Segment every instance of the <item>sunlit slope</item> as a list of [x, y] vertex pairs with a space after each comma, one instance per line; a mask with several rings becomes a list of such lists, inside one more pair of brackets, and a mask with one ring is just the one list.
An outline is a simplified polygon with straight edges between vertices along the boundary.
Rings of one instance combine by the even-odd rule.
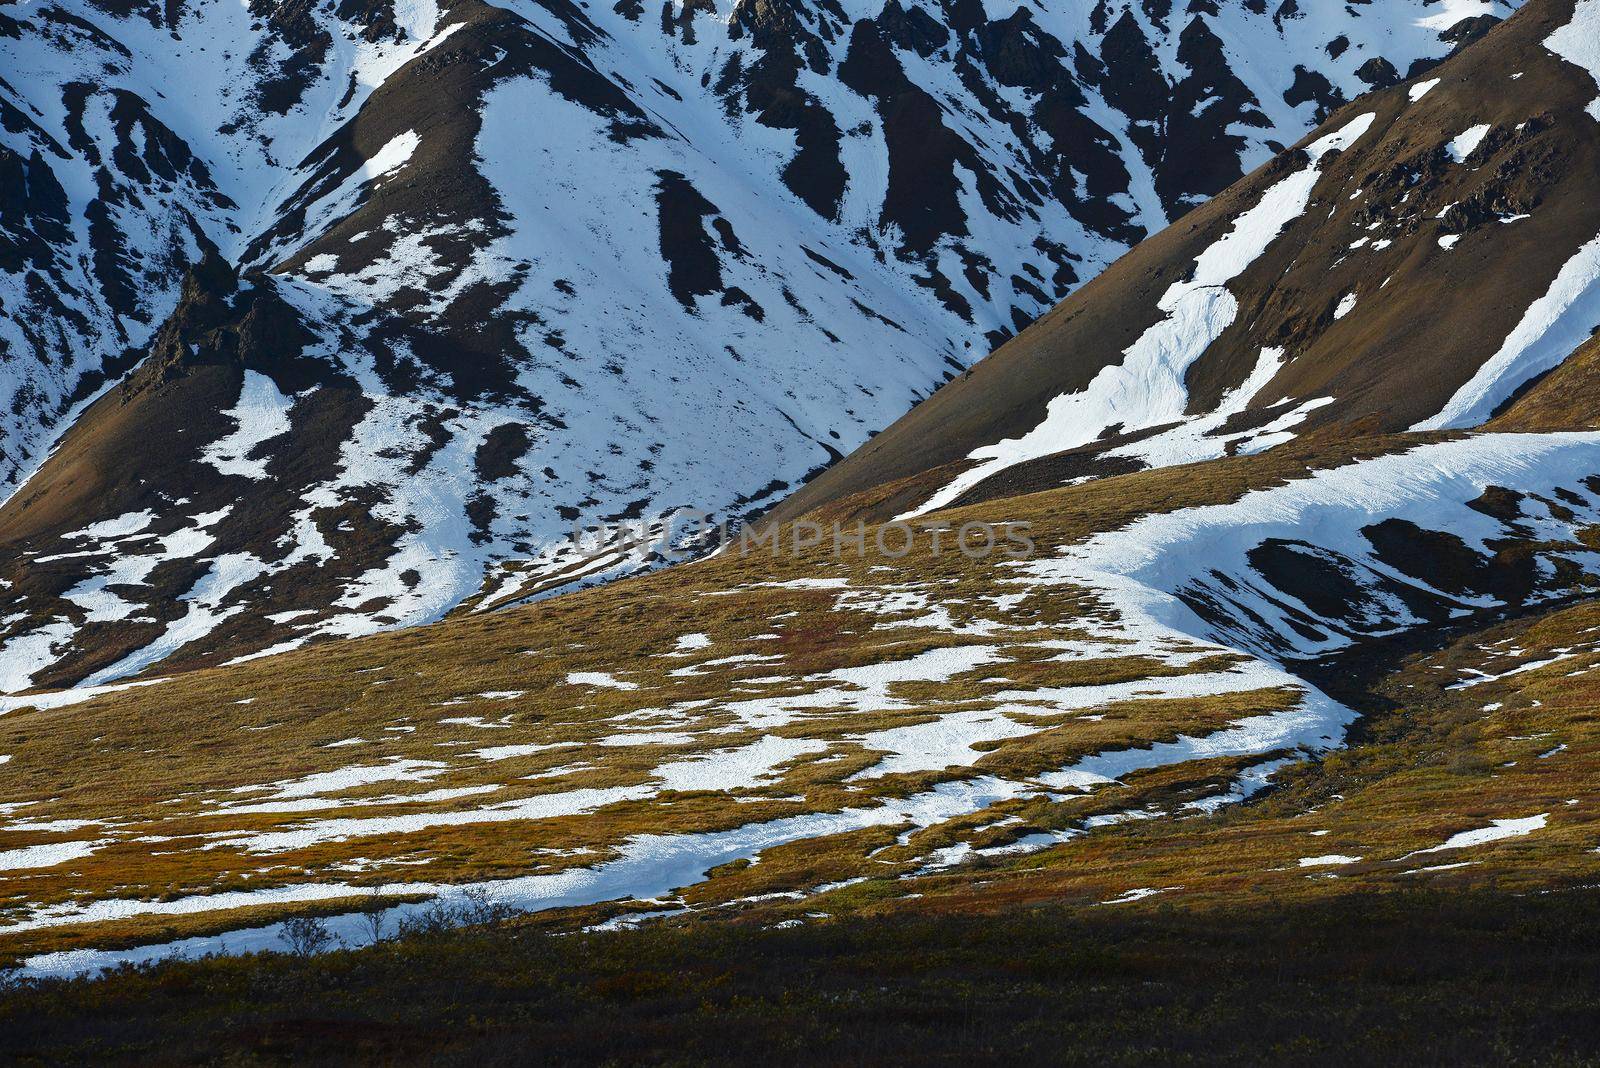
[[[1315, 760], [1366, 735], [1395, 652], [1583, 596], [1600, 567], [1589, 546], [1600, 510], [1600, 444], [1590, 434], [1376, 437], [1352, 451], [1298, 447], [1017, 498], [939, 517], [956, 525], [1028, 524], [1032, 558], [962, 553], [922, 532], [908, 555], [759, 548], [535, 605], [173, 678], [53, 708], [17, 708], [0, 718], [8, 943], [16, 952], [244, 925], [291, 908], [347, 907], [369, 887], [429, 896], [471, 881], [523, 908], [660, 896], [740, 857], [769, 857], [728, 885], [804, 891], [851, 878], [900, 879], [972, 859], [1116, 853], [1126, 821], [1169, 827], [1176, 849], [1209, 872], [1246, 877], [1230, 851], [1208, 852], [1214, 817], [1272, 784], [1293, 783], [1307, 809], [1328, 802]], [[1480, 822], [1491, 795], [1478, 782], [1475, 808], [1436, 804], [1386, 831], [1385, 857], [1433, 847]], [[1493, 819], [1582, 820], [1581, 806], [1524, 812], [1537, 792], [1512, 793]], [[1580, 722], [1529, 707], [1517, 724], [1562, 736]], [[1569, 673], [1600, 661], [1582, 639], [1564, 643]], [[1095, 893], [1136, 859], [1096, 861]], [[1515, 655], [1474, 669], [1494, 676], [1523, 665]], [[718, 880], [690, 896], [717, 900]], [[1345, 842], [1324, 852], [1368, 856]]]

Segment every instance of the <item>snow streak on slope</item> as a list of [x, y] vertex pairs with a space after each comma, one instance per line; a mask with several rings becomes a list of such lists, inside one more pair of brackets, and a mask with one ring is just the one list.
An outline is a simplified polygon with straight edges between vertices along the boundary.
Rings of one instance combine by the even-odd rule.
[[[1225, 286], [1245, 271], [1292, 221], [1303, 215], [1320, 174], [1319, 163], [1328, 152], [1345, 150], [1369, 129], [1376, 116], [1368, 112], [1306, 147], [1310, 165], [1270, 186], [1253, 208], [1238, 216], [1228, 234], [1198, 256], [1188, 278], [1173, 284], [1157, 304], [1165, 315], [1125, 352], [1123, 363], [1104, 367], [1083, 392], [1062, 395], [1050, 402], [1045, 420], [1024, 436], [974, 450], [971, 459], [983, 461], [964, 472], [909, 515], [919, 515], [948, 505], [999, 470], [1091, 442], [1113, 427], [1132, 432], [1183, 420], [1188, 406], [1185, 373], [1236, 319], [1239, 304]], [[1277, 360], [1264, 356], [1263, 366], [1275, 369]], [[1215, 455], [1222, 455], [1224, 441], [1214, 440]], [[1266, 384], [1252, 383], [1251, 395]]]
[[[1586, 70], [1595, 83], [1600, 88], [1600, 0], [1577, 0], [1572, 21], [1550, 37], [1547, 42], [1548, 48], [1570, 62]], [[1587, 109], [1600, 122], [1600, 96]]]
[[1537, 376], [1562, 363], [1600, 327], [1600, 237], [1596, 237], [1563, 266], [1547, 294], [1530, 305], [1519, 323], [1502, 345], [1457, 392], [1439, 414], [1416, 425], [1413, 429], [1424, 430], [1473, 427], [1486, 421], [1521, 388]]

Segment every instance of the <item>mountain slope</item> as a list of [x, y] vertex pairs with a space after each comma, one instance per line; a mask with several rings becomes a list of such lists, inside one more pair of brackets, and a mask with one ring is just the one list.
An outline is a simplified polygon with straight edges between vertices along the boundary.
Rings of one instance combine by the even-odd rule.
[[[372, 909], [427, 926], [498, 915], [500, 908], [548, 912], [555, 926], [749, 911], [757, 923], [809, 922], [817, 910], [967, 912], [1024, 902], [1070, 909], [1161, 896], [1175, 907], [1237, 907], [1424, 886], [1524, 893], [1593, 885], [1597, 818], [1584, 793], [1600, 759], [1594, 691], [1600, 552], [1600, 449], [1591, 339], [1542, 379], [1528, 361], [1507, 362], [1505, 408], [1487, 429], [1322, 430], [1266, 448], [1031, 491], [1026, 483], [911, 524], [883, 524], [838, 547], [799, 524], [679, 567], [493, 612], [461, 612], [429, 626], [153, 678], [0, 700], [1, 950], [41, 976], [184, 953], [275, 947], [286, 916], [315, 909], [351, 942], [372, 940]], [[283, 426], [273, 395], [216, 353], [249, 368], [264, 339], [296, 340], [287, 303], [213, 262], [185, 296], [184, 329], [83, 419], [144, 424], [128, 440], [159, 432], [143, 403], [153, 390], [244, 392], [239, 431], [206, 448], [212, 469], [258, 475], [248, 444]], [[1458, 59], [1427, 92], [1363, 104], [1228, 196], [1317, 219], [1319, 190], [1452, 77], [1472, 81], [1514, 62], [1532, 79], [1553, 36], [1598, 9], [1540, 0]], [[1194, 224], [1224, 229], [1167, 288], [1232, 314], [1214, 279], [1232, 263], [1273, 255], [1279, 229], [1199, 212]], [[1567, 206], [1565, 171], [1549, 167], [1515, 189], [1540, 196], [1530, 219], [1465, 230], [1452, 255]], [[1332, 199], [1389, 216], [1434, 190], [1420, 179]], [[332, 418], [359, 392], [332, 379], [292, 381], [296, 405]], [[335, 560], [360, 561], [350, 515], [313, 518]], [[1495, 362], [1483, 360], [1409, 404], [1436, 413]], [[1336, 323], [1381, 331], [1392, 313], [1364, 292]], [[1587, 81], [1552, 126], [1584, 121], [1600, 86]], [[827, 507], [870, 512], [904, 488], [893, 484]], [[67, 441], [58, 459], [88, 479], [114, 462], [82, 460]], [[143, 533], [142, 518], [84, 535], [102, 544]], [[225, 601], [188, 599], [189, 612], [227, 613]], [[1198, 240], [1184, 225], [1154, 242]], [[1307, 255], [1343, 238], [1303, 242]]]
[[1564, 45], [1572, 32], [1589, 33], [1595, 16], [1586, 5], [1540, 4], [1525, 9], [1488, 38], [1414, 83], [1371, 95], [1337, 113], [1318, 134], [1131, 253], [1006, 346], [783, 504], [779, 521], [864, 490], [873, 493], [866, 513], [881, 519], [1099, 475], [1265, 448], [1294, 436], [1477, 425], [1581, 344], [1600, 323], [1599, 208], [1590, 188], [1600, 149], [1592, 107], [1599, 73]]
[[1349, 5], [1301, 11], [1295, 4], [1111, 2], [992, 12], [975, 3], [852, 5], [751, 2], [585, 10], [562, 2], [339, 5], [121, 4], [105, 0], [0, 9], [1, 345], [0, 485], [19, 486], [0, 512], [6, 559], [0, 686], [9, 690], [123, 676], [178, 654], [181, 666], [437, 618], [494, 578], [485, 605], [654, 565], [660, 558], [631, 543], [640, 529], [694, 546], [687, 519], [750, 515], [849, 450], [1146, 235], [1300, 136], [1342, 100], [1445, 55], [1510, 10], [1506, 3]]
[[[468, 892], [537, 911], [623, 900], [632, 908], [692, 912], [772, 894], [832, 893], [870, 879], [875, 902], [921, 893], [928, 880], [954, 898], [1107, 901], [1143, 887], [1165, 887], [1192, 900], [1315, 893], [1296, 859], [1317, 858], [1361, 886], [1403, 886], [1472, 845], [1527, 837], [1538, 866], [1497, 851], [1480, 875], [1548, 889], [1594, 879], [1594, 812], [1566, 804], [1594, 772], [1594, 588], [1600, 581], [1600, 437], [1593, 432], [1366, 438], [1351, 451], [1305, 444], [980, 504], [952, 515], [963, 522], [1029, 524], [1035, 557], [954, 553], [924, 532], [905, 555], [738, 552], [530, 605], [120, 688], [10, 699], [0, 723], [0, 862], [11, 866], [0, 947], [47, 975], [170, 953], [277, 946], [280, 916], [311, 907], [338, 913], [337, 931], [359, 942], [369, 891], [471, 904]], [[1459, 637], [1459, 647], [1396, 676], [1397, 661]], [[1011, 873], [986, 893], [970, 866]], [[398, 915], [425, 916], [427, 904], [397, 904]], [[1460, 732], [1443, 757], [1434, 734]], [[1243, 804], [1275, 786], [1268, 805]]]

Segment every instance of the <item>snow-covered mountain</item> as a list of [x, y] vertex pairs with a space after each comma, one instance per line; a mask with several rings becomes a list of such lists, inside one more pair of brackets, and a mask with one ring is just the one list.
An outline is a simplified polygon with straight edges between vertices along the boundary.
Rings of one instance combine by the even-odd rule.
[[[1599, 870], [1600, 821], [1584, 794], [1600, 772], [1600, 417], [1600, 0], [1533, 0], [1451, 59], [1336, 109], [1304, 137], [1131, 251], [760, 520], [915, 518], [826, 544], [777, 526], [779, 552], [731, 546], [689, 564], [492, 612], [541, 591], [651, 563], [644, 549], [560, 546], [560, 520], [657, 522], [693, 492], [727, 492], [735, 516], [781, 496], [741, 488], [764, 463], [801, 465], [842, 381], [886, 407], [893, 391], [861, 384], [879, 364], [910, 374], [938, 319], [881, 323], [889, 299], [929, 299], [914, 277], [978, 241], [974, 214], [919, 253], [903, 227], [851, 235], [777, 178], [757, 219], [753, 190], [696, 158], [712, 135], [630, 106], [640, 76], [541, 56], [560, 75], [472, 80], [523, 54], [497, 44], [473, 62], [450, 51], [522, 23], [484, 8], [373, 92], [359, 122], [314, 154], [312, 185], [282, 193], [268, 228], [220, 244], [198, 222], [172, 309], [0, 512], [8, 687], [85, 680], [64, 692], [0, 695], [0, 958], [28, 977], [283, 945], [308, 956], [307, 909], [345, 944], [495, 918], [512, 909], [546, 914], [511, 938], [666, 920], [674, 939], [728, 916], [715, 953], [738, 954], [734, 932], [917, 918], [919, 945], [952, 945], [951, 917], [981, 916], [1011, 968], [1021, 915], [1102, 916], [1159, 893], [1159, 916], [1236, 938], [1238, 916], [1264, 915], [1274, 945], [1318, 906], [1337, 905], [1329, 942], [1399, 899], [1474, 903], [1467, 938], [1506, 901], [1548, 898], [1555, 931]], [[422, 620], [459, 606], [437, 625], [318, 644], [245, 664], [262, 650]], [[385, 126], [377, 102], [429, 62], [436, 76]], [[841, 346], [760, 347], [805, 339], [777, 285]], [[470, 135], [416, 118], [488, 98]], [[603, 87], [584, 131], [549, 97]], [[340, 988], [393, 976], [352, 956], [335, 967]], [[515, 136], [557, 162], [497, 170]], [[546, 272], [559, 270], [571, 316], [538, 302]], [[560, 147], [605, 153], [613, 166], [578, 173]], [[703, 424], [776, 413], [786, 432]], [[744, 328], [721, 372], [705, 347]], [[900, 347], [849, 349], [882, 327]]]
[[0, 513], [0, 691], [126, 676], [175, 655], [192, 664], [436, 618], [492, 582], [484, 606], [649, 565], [650, 551], [608, 541], [615, 524], [664, 529], [689, 510], [732, 520], [759, 510], [852, 449], [1149, 235], [1300, 139], [1348, 98], [1418, 73], [1511, 12], [1500, 0], [1401, 0], [1333, 5], [1255, 0], [1073, 0], [1052, 4], [852, 2], [532, 3], [152, 3], [77, 0], [0, 6], [0, 480], [11, 496]]
[[[1258, 452], [1298, 437], [1470, 429], [1487, 423], [1535, 388], [1600, 328], [1600, 205], [1593, 179], [1600, 167], [1600, 3], [1531, 3], [1486, 39], [1409, 83], [1369, 94], [1339, 110], [1314, 134], [1119, 261], [990, 357], [783, 503], [772, 522], [855, 497], [848, 507], [873, 518], [912, 515], [1108, 475]], [[1579, 383], [1559, 418], [1541, 420], [1544, 429], [1594, 426], [1593, 391]]]

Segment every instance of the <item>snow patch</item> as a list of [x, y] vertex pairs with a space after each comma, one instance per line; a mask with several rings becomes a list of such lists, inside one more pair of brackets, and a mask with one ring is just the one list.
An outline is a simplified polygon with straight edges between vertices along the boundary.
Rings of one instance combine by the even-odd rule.
[[1526, 836], [1546, 826], [1548, 812], [1525, 818], [1497, 819], [1491, 821], [1491, 826], [1454, 834], [1440, 845], [1416, 851], [1400, 859], [1444, 851], [1472, 847], [1512, 838]]
[[718, 792], [753, 788], [773, 780], [777, 768], [802, 756], [818, 753], [829, 748], [826, 741], [767, 736], [749, 745], [659, 765], [652, 774], [665, 790]]
[[569, 685], [580, 686], [578, 685], [621, 690], [635, 690], [639, 688], [637, 683], [618, 679], [608, 672], [568, 672], [565, 677], [565, 682]]
[[[1558, 30], [1545, 41], [1546, 48], [1567, 61], [1586, 70], [1595, 83], [1600, 87], [1600, 0], [1577, 0], [1572, 21]], [[1600, 122], [1600, 96], [1586, 110]]]
[[224, 475], [237, 475], [252, 479], [267, 478], [267, 460], [251, 459], [250, 454], [260, 445], [291, 430], [289, 411], [294, 401], [280, 392], [271, 378], [253, 370], [246, 369], [237, 406], [224, 414], [237, 421], [237, 430], [208, 446], [201, 457]]
[[1451, 158], [1457, 163], [1464, 163], [1480, 145], [1490, 129], [1488, 123], [1472, 127], [1455, 137], [1448, 143], [1447, 150]]
[[0, 850], [0, 871], [50, 867], [92, 855], [102, 843], [97, 841], [71, 841], [30, 846], [9, 850]]
[[1414, 103], [1420, 100], [1440, 83], [1440, 79], [1436, 78], [1417, 83], [1411, 86], [1408, 91], [1410, 101]]

